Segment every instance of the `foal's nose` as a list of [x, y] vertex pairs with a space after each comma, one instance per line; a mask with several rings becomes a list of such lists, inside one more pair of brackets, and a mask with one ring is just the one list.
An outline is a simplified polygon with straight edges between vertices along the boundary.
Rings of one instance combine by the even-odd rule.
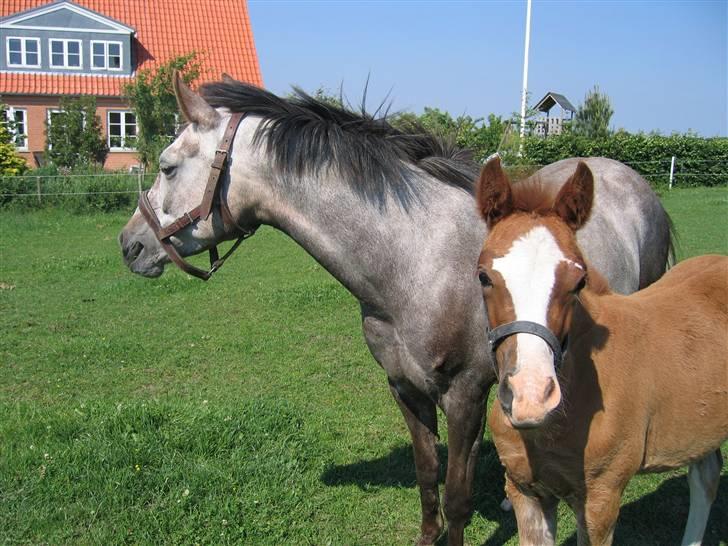
[[501, 406], [515, 428], [532, 428], [541, 425], [549, 414], [558, 406], [561, 400], [561, 393], [559, 384], [553, 376], [540, 377], [522, 371], [512, 375], [506, 375], [501, 382], [498, 395]]

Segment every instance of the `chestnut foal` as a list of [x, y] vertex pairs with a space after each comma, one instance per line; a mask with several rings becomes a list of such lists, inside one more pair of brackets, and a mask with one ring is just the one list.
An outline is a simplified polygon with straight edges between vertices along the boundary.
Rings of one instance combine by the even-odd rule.
[[700, 544], [716, 492], [721, 468], [720, 444], [728, 437], [728, 256], [704, 256], [683, 261], [653, 285], [627, 297], [612, 293], [603, 278], [586, 264], [574, 234], [588, 220], [593, 200], [593, 174], [582, 162], [555, 198], [536, 182], [511, 186], [496, 157], [483, 166], [477, 190], [478, 209], [490, 230], [477, 266], [490, 321], [489, 335], [499, 381], [498, 400], [488, 418], [495, 444], [506, 471], [506, 490], [516, 513], [520, 544], [554, 544], [556, 529], [556, 509], [559, 499], [565, 500], [577, 515], [579, 544], [611, 544], [622, 493], [630, 478], [638, 472], [657, 472], [689, 465], [690, 511], [682, 544]]

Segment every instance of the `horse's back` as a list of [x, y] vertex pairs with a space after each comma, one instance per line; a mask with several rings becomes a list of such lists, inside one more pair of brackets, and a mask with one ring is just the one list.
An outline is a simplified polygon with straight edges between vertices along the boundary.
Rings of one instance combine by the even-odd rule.
[[627, 165], [611, 159], [598, 157], [564, 159], [543, 168], [536, 173], [544, 180], [566, 181], [580, 161], [586, 162], [595, 179], [594, 207], [590, 219], [577, 234], [578, 241], [587, 258], [607, 279], [612, 289], [623, 294], [631, 293], [656, 281], [664, 272], [672, 249], [671, 236], [671, 222], [659, 199], [645, 179]]
[[707, 312], [707, 308], [713, 308], [719, 316], [723, 316], [723, 320], [728, 320], [728, 256], [716, 255], [702, 255], [685, 260], [677, 264], [655, 284], [640, 292], [636, 297], [647, 297], [669, 293], [669, 298], [676, 298], [687, 306], [700, 306]]

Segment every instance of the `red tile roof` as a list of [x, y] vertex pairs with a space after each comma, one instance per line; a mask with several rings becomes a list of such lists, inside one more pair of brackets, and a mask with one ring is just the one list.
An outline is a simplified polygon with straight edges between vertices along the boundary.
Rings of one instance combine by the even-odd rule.
[[[134, 45], [137, 64], [136, 70], [154, 68], [176, 56], [196, 51], [203, 66], [202, 81], [219, 78], [223, 71], [237, 79], [263, 86], [246, 0], [72, 0], [76, 4], [136, 29]], [[130, 77], [38, 74], [14, 72], [0, 72], [0, 94], [38, 94], [49, 95], [72, 94], [91, 94], [99, 96], [120, 96], [122, 84], [131, 81]], [[52, 3], [47, 0], [3, 0], [0, 4], [0, 18]]]

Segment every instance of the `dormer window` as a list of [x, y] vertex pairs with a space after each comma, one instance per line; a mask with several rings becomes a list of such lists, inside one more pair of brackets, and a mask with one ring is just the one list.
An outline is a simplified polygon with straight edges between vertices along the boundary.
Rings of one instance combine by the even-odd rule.
[[49, 39], [50, 49], [50, 65], [52, 68], [81, 69], [81, 40], [59, 39]]
[[38, 68], [41, 66], [40, 57], [40, 39], [36, 38], [12, 37], [6, 39], [7, 64], [9, 67]]
[[96, 41], [91, 41], [91, 48], [92, 52], [91, 61], [91, 68], [94, 70], [122, 70], [122, 42]]

